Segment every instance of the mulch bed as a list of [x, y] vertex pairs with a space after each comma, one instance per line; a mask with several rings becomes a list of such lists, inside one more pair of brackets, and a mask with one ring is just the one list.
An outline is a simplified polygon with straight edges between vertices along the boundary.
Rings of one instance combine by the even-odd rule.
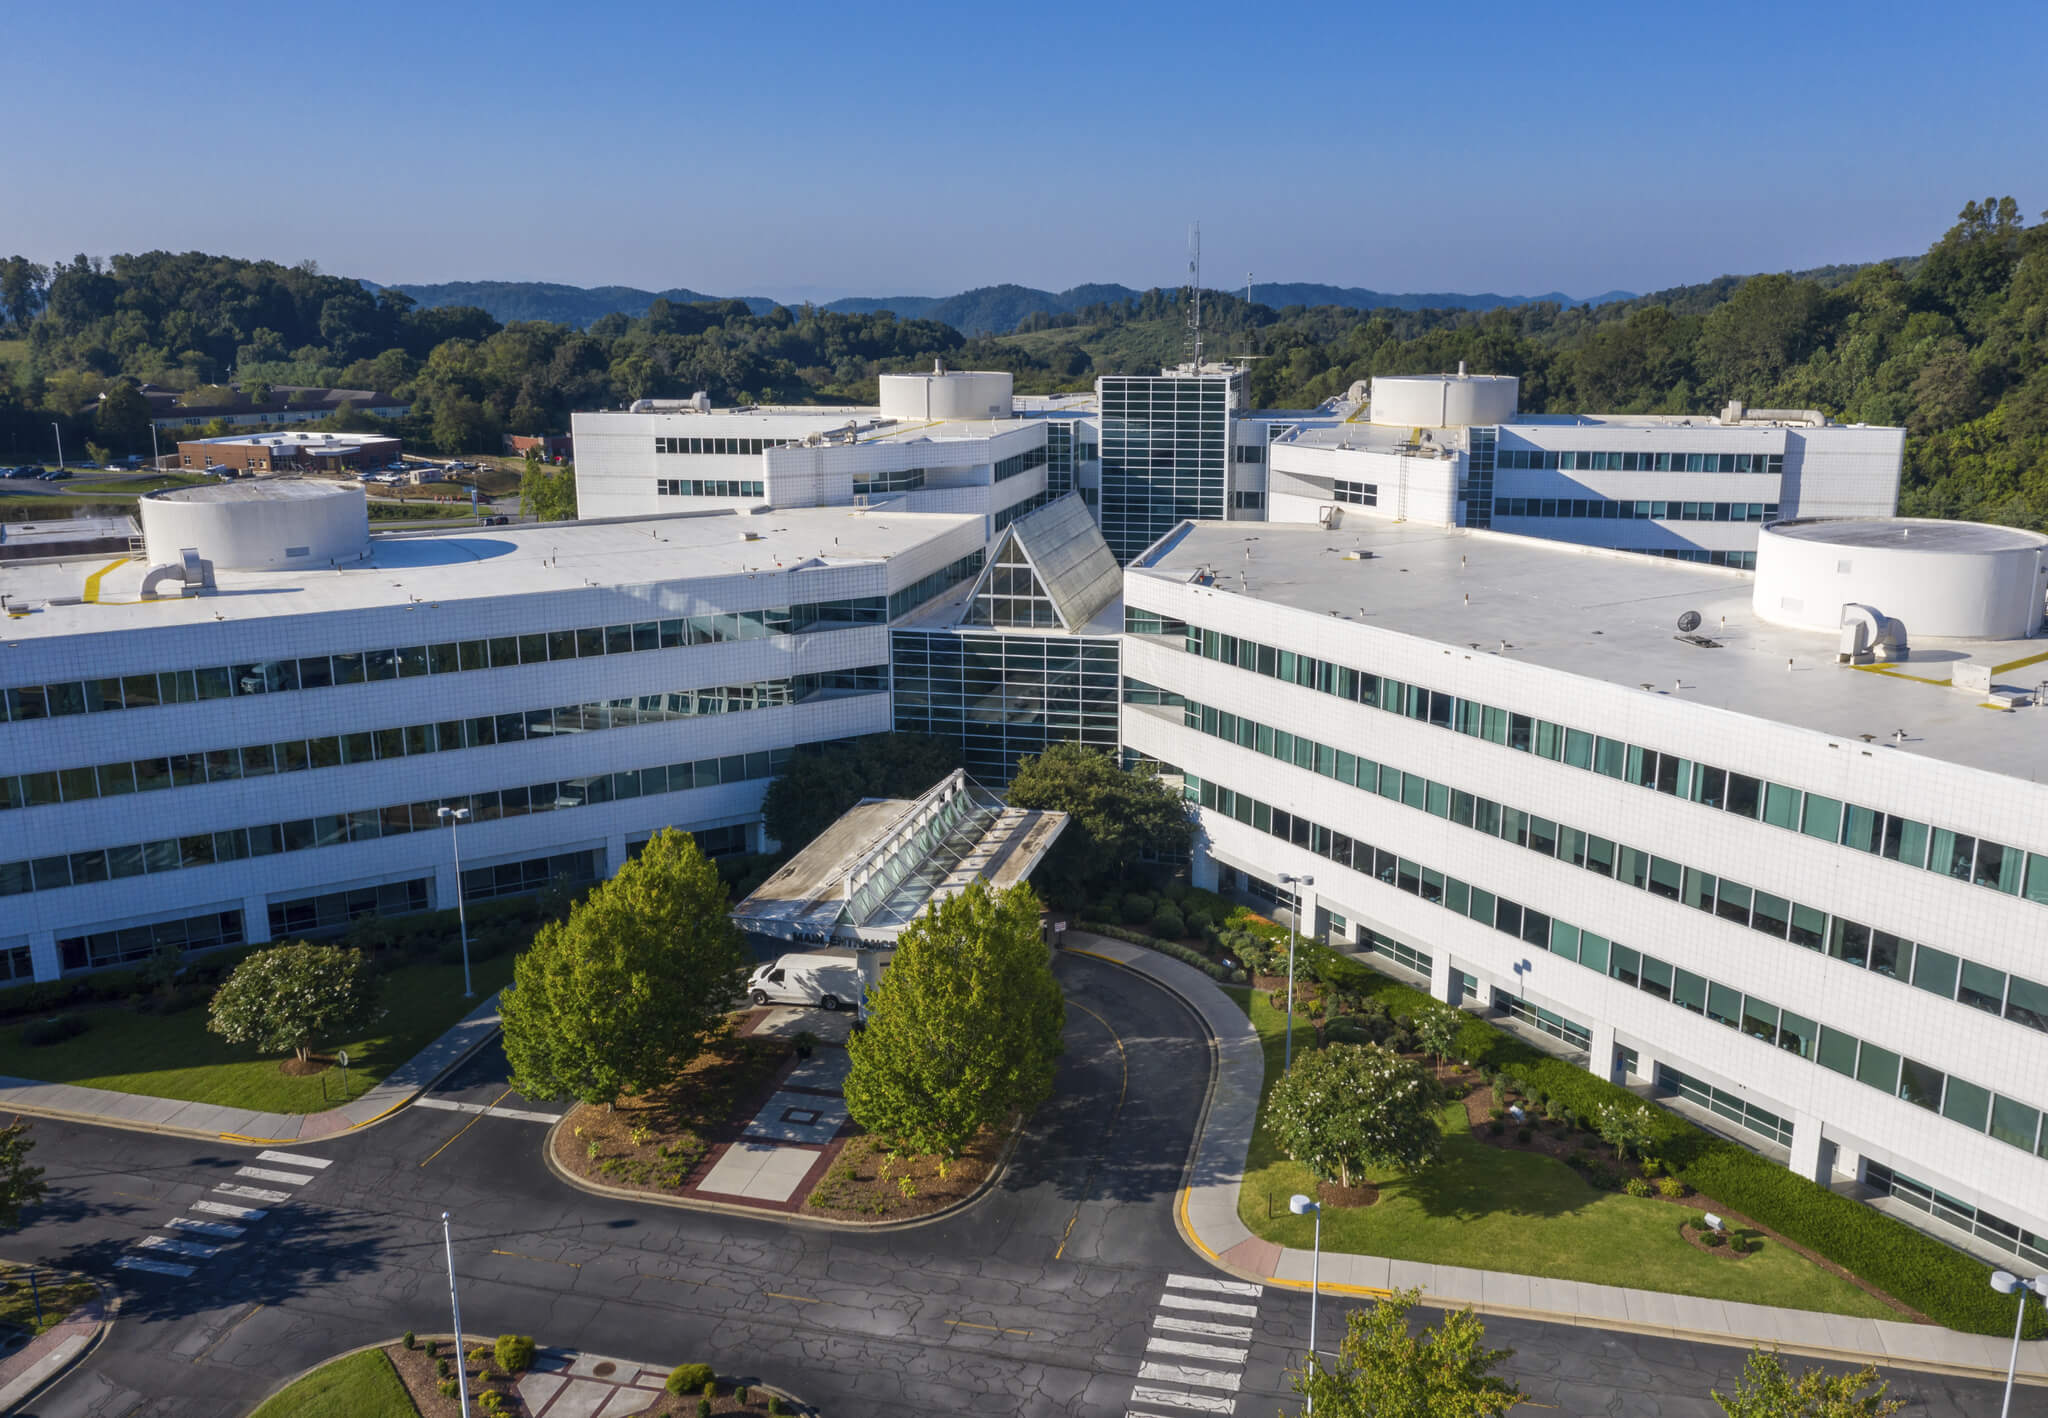
[[[441, 1393], [437, 1361], [425, 1353], [426, 1338], [422, 1338], [418, 1349], [408, 1350], [399, 1342], [384, 1348], [423, 1418], [462, 1418], [459, 1397], [444, 1397]], [[509, 1418], [529, 1418], [529, 1411], [517, 1395], [515, 1378], [498, 1370], [494, 1360], [466, 1363], [472, 1414], [481, 1413], [482, 1394], [489, 1389], [502, 1393], [505, 1406], [501, 1411]], [[453, 1377], [453, 1345], [450, 1336], [438, 1337], [439, 1357], [448, 1358]], [[465, 1336], [470, 1350], [490, 1349], [490, 1343], [475, 1336]]]
[[1684, 1221], [1678, 1227], [1680, 1237], [1695, 1249], [1707, 1254], [1730, 1260], [1741, 1260], [1754, 1253], [1754, 1249], [1738, 1253], [1724, 1241], [1718, 1245], [1709, 1244], [1705, 1238], [1712, 1231], [1701, 1222]]
[[1376, 1203], [1380, 1196], [1379, 1188], [1370, 1184], [1344, 1186], [1334, 1182], [1324, 1182], [1318, 1184], [1318, 1200], [1321, 1204], [1342, 1209], [1353, 1209], [1367, 1207]]
[[902, 1156], [891, 1162], [885, 1149], [871, 1136], [860, 1134], [848, 1139], [802, 1207], [802, 1214], [873, 1222], [902, 1220], [930, 1214], [963, 1201], [984, 1182], [1001, 1155], [1006, 1135], [985, 1128], [939, 1176], [938, 1159], [927, 1156]]

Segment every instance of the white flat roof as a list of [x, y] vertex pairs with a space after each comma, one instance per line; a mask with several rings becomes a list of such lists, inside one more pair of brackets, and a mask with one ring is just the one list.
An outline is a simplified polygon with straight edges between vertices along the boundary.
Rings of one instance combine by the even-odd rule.
[[[2048, 651], [2048, 641], [1916, 641], [1909, 661], [1871, 672], [1835, 663], [1839, 636], [1766, 624], [1751, 611], [1752, 573], [1492, 532], [1411, 524], [1363, 522], [1337, 530], [1268, 523], [1195, 523], [1148, 566], [1127, 568], [1127, 588], [1153, 576], [1183, 582], [1203, 566], [1215, 569], [1218, 589], [1242, 593], [1247, 576], [1253, 598], [1425, 639], [1624, 686], [1669, 694], [1676, 682], [1685, 700], [1836, 736], [1876, 735], [1872, 747], [1891, 746], [1894, 730], [1906, 730], [1904, 751], [2032, 781], [2048, 778], [2048, 711], [1990, 712], [1981, 697], [1948, 687], [1951, 667], [1966, 658], [1994, 665], [1994, 684], [2030, 690], [2048, 676], [2048, 664], [2026, 663]], [[1719, 644], [1710, 650], [1679, 639], [1675, 622], [1688, 609], [1702, 617], [1697, 633]], [[1343, 560], [1349, 550], [1370, 551], [1370, 560]]]
[[[759, 515], [722, 514], [465, 529], [440, 533], [372, 536], [370, 558], [335, 569], [217, 572], [219, 594], [136, 604], [144, 564], [136, 560], [102, 579], [98, 604], [55, 605], [4, 623], [5, 638], [15, 640], [208, 622], [222, 615], [235, 620], [406, 605], [413, 598], [426, 602], [536, 594], [585, 588], [678, 583], [743, 573], [788, 571], [803, 565], [840, 566], [881, 562], [964, 526], [980, 527], [980, 516], [836, 508], [791, 509]], [[85, 577], [109, 564], [108, 558], [87, 556], [27, 567], [0, 563], [0, 589], [19, 605], [80, 596]], [[742, 531], [760, 532], [760, 541], [743, 541]]]

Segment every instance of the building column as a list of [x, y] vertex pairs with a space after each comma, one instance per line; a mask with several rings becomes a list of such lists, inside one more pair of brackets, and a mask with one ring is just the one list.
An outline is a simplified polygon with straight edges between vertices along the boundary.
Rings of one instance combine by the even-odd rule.
[[1436, 999], [1454, 1005], [1460, 1004], [1456, 991], [1453, 964], [1446, 950], [1438, 950], [1431, 956], [1432, 964], [1430, 983], [1430, 993]]
[[245, 898], [242, 905], [244, 942], [251, 944], [261, 944], [269, 942], [272, 938], [269, 925], [267, 900], [262, 894]]
[[1595, 1022], [1590, 1028], [1591, 1038], [1588, 1063], [1589, 1071], [1607, 1082], [1617, 1082], [1616, 1049], [1613, 1025], [1605, 1022]]
[[458, 906], [459, 878], [451, 860], [438, 863], [434, 868], [433, 907], [437, 910], [454, 911]]
[[1825, 1185], [1831, 1181], [1835, 1166], [1836, 1145], [1824, 1137], [1823, 1123], [1819, 1117], [1801, 1112], [1794, 1112], [1790, 1170], [1804, 1178]]
[[1207, 850], [1205, 838], [1197, 832], [1192, 846], [1190, 864], [1190, 880], [1192, 885], [1201, 889], [1213, 891], [1218, 890], [1219, 872], [1216, 861]]
[[606, 843], [606, 877], [615, 876], [628, 859], [625, 834], [621, 832], [608, 835]]
[[62, 972], [61, 962], [53, 930], [30, 933], [29, 940], [34, 980], [40, 982], [58, 979]]

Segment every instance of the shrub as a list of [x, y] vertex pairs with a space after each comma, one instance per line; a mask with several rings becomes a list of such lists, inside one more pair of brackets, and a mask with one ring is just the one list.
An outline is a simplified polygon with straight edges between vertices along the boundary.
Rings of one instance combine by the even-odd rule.
[[1525, 1126], [1517, 1129], [1516, 1134], [1516, 1142], [1523, 1144], [1528, 1144], [1532, 1139], [1532, 1130]]
[[699, 1398], [697, 1408], [698, 1418], [711, 1418], [713, 1407], [713, 1401], [709, 1396]]
[[1743, 1234], [1738, 1232], [1728, 1234], [1728, 1247], [1734, 1254], [1747, 1254], [1756, 1248], [1756, 1244]]
[[[1083, 920], [1080, 924], [1081, 930], [1145, 947], [1179, 960], [1203, 971], [1218, 981], [1227, 981], [1231, 972], [1218, 962], [1209, 959], [1197, 950], [1152, 936], [1115, 926]], [[1279, 1005], [1284, 1009], [1284, 998]]]
[[1638, 1177], [1627, 1179], [1624, 1190], [1630, 1197], [1647, 1198], [1651, 1192], [1650, 1183], [1645, 1179]]
[[1170, 940], [1176, 940], [1188, 934], [1188, 928], [1182, 913], [1170, 903], [1161, 903], [1151, 918], [1151, 932], [1156, 936]]
[[414, 1331], [409, 1329], [402, 1334], [402, 1346], [409, 1351], [417, 1348], [417, 1339]]
[[1125, 896], [1120, 903], [1119, 916], [1124, 924], [1134, 926], [1144, 925], [1154, 917], [1156, 905], [1154, 898], [1143, 893], [1134, 892]]
[[750, 1391], [748, 1386], [744, 1384], [736, 1385], [733, 1396], [736, 1402], [744, 1407], [750, 1400]]
[[431, 1338], [424, 1342], [424, 1353], [429, 1357], [435, 1357], [439, 1351], [439, 1342]]
[[438, 1386], [438, 1390], [443, 1397], [453, 1399], [459, 1396], [459, 1388], [457, 1382], [452, 1379], [444, 1379]]
[[532, 1337], [507, 1333], [497, 1336], [494, 1348], [495, 1358], [499, 1367], [509, 1374], [521, 1373], [531, 1367], [535, 1356], [535, 1343]]
[[444, 1355], [435, 1359], [436, 1371], [438, 1376], [442, 1378], [452, 1378], [452, 1366], [448, 1358]]
[[1699, 1238], [1704, 1245], [1710, 1248], [1717, 1248], [1727, 1243], [1726, 1238], [1721, 1233], [1710, 1230], [1702, 1230], [1699, 1234]]
[[770, 1394], [767, 1401], [767, 1413], [774, 1418], [778, 1418], [784, 1412], [779, 1396], [774, 1394]]
[[1663, 1177], [1657, 1181], [1656, 1186], [1660, 1195], [1668, 1199], [1678, 1199], [1685, 1196], [1687, 1189], [1683, 1181], [1675, 1177]]
[[61, 1043], [85, 1033], [89, 1027], [89, 1022], [84, 1016], [76, 1014], [60, 1014], [24, 1025], [21, 1031], [22, 1043], [32, 1047], [46, 1047]]
[[703, 1387], [701, 1397], [706, 1400], [714, 1400], [717, 1396], [717, 1385], [715, 1379], [706, 1383]]
[[1488, 1123], [1488, 1129], [1490, 1134], [1497, 1137], [1503, 1135], [1505, 1130], [1504, 1123], [1498, 1120]]
[[715, 1382], [715, 1373], [710, 1365], [701, 1363], [691, 1363], [681, 1365], [672, 1370], [665, 1383], [668, 1392], [679, 1396], [691, 1393], [701, 1393], [705, 1386]]

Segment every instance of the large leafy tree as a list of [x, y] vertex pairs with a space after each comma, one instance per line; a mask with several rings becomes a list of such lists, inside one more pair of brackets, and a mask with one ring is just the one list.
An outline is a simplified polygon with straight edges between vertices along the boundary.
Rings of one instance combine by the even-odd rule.
[[958, 744], [917, 733], [884, 733], [802, 747], [792, 755], [786, 768], [769, 786], [762, 805], [766, 832], [790, 852], [800, 850], [850, 807], [867, 797], [915, 798], [961, 765]]
[[849, 1112], [864, 1128], [919, 1152], [951, 1157], [977, 1132], [1033, 1108], [1050, 1093], [1064, 1024], [1064, 1004], [1041, 933], [1039, 901], [1024, 883], [997, 894], [979, 881], [960, 894], [935, 903], [905, 929], [879, 985], [868, 993], [866, 1026], [850, 1040], [851, 1068], [844, 1087]]
[[378, 1015], [378, 985], [370, 962], [359, 949], [294, 943], [259, 951], [243, 960], [216, 992], [210, 1006], [208, 1028], [232, 1043], [250, 1045], [267, 1054], [290, 1053], [303, 1062], [317, 1044], [340, 1042], [368, 1027]]
[[1166, 858], [1187, 853], [1193, 841], [1193, 812], [1149, 762], [1123, 769], [1107, 751], [1068, 743], [1053, 745], [1039, 755], [1023, 761], [1005, 796], [1013, 807], [1066, 812], [1071, 819], [1042, 868], [1056, 890], [1084, 892], [1127, 879], [1147, 854]]
[[1485, 1418], [1506, 1412], [1523, 1400], [1519, 1388], [1491, 1372], [1514, 1351], [1483, 1348], [1484, 1328], [1470, 1310], [1447, 1313], [1439, 1326], [1410, 1333], [1407, 1316], [1419, 1301], [1419, 1290], [1409, 1290], [1347, 1315], [1347, 1329], [1334, 1364], [1313, 1359], [1292, 1383], [1318, 1414], [1333, 1418]]
[[1888, 1386], [1873, 1365], [1845, 1373], [1831, 1373], [1814, 1367], [1795, 1377], [1788, 1372], [1777, 1352], [1752, 1349], [1733, 1392], [1725, 1395], [1714, 1389], [1710, 1394], [1728, 1418], [1885, 1418], [1904, 1409], [1903, 1401], [1885, 1398]]
[[573, 467], [549, 468], [529, 451], [522, 474], [519, 491], [521, 513], [543, 522], [575, 519], [577, 509]]
[[1438, 1118], [1443, 1095], [1425, 1069], [1379, 1045], [1337, 1043], [1296, 1056], [1291, 1070], [1273, 1085], [1266, 1104], [1266, 1119], [1277, 1144], [1293, 1160], [1307, 1166], [1317, 1176], [1351, 1186], [1353, 1176], [1378, 1167], [1414, 1171], [1433, 1163], [1441, 1152], [1442, 1134]]
[[35, 1144], [26, 1122], [18, 1121], [0, 1130], [0, 1227], [11, 1229], [19, 1226], [22, 1208], [42, 1200], [47, 1192], [43, 1169], [29, 1164], [28, 1157]]
[[740, 935], [728, 918], [727, 892], [714, 866], [689, 835], [667, 828], [619, 871], [574, 907], [566, 921], [545, 924], [515, 963], [514, 985], [501, 999], [504, 1045], [516, 1086], [532, 1097], [561, 1097], [607, 1104], [667, 1083], [696, 1055], [737, 993], [746, 959]]

